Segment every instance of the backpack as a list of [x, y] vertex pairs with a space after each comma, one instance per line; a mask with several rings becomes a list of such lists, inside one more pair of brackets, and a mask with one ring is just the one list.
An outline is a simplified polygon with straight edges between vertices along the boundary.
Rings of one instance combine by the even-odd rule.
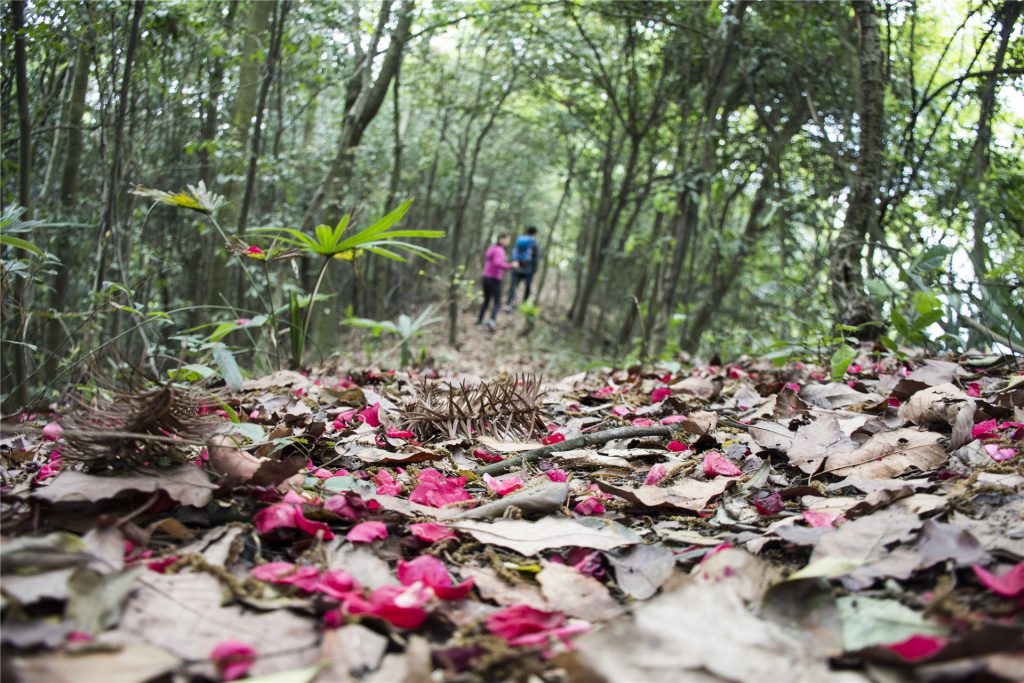
[[518, 261], [520, 265], [520, 270], [528, 270], [532, 268], [536, 245], [536, 239], [530, 236], [520, 236], [516, 241], [513, 252], [512, 261]]

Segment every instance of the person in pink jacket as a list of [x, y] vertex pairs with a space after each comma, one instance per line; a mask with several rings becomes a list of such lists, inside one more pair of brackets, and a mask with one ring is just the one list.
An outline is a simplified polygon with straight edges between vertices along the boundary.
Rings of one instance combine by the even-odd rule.
[[488, 248], [485, 255], [485, 263], [482, 274], [482, 279], [484, 298], [478, 317], [476, 325], [481, 327], [484, 322], [484, 316], [489, 305], [493, 306], [486, 324], [493, 331], [496, 327], [496, 318], [500, 305], [502, 279], [505, 271], [519, 267], [517, 262], [508, 263], [505, 259], [505, 249], [509, 243], [510, 237], [507, 233], [503, 233], [498, 236], [496, 243]]

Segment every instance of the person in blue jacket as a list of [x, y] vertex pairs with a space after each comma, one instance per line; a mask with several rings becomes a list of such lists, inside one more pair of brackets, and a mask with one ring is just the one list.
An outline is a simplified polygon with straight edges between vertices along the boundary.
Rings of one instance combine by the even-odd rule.
[[538, 269], [540, 254], [540, 249], [536, 236], [539, 230], [534, 226], [529, 226], [526, 230], [526, 234], [518, 237], [514, 245], [511, 260], [518, 263], [518, 267], [514, 271], [505, 308], [506, 312], [511, 310], [517, 289], [520, 282], [525, 283], [525, 291], [523, 297], [524, 304], [528, 299], [531, 293], [532, 278]]

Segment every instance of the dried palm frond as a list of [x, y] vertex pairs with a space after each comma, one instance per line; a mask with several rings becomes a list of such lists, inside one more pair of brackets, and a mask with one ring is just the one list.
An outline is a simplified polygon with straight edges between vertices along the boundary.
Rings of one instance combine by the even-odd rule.
[[217, 400], [209, 391], [199, 392], [169, 383], [151, 389], [138, 391], [124, 390], [112, 391], [112, 398], [92, 405], [81, 405], [78, 411], [65, 422], [66, 445], [63, 449], [64, 458], [83, 464], [86, 470], [94, 472], [124, 471], [146, 465], [153, 468], [167, 467], [189, 461], [187, 446], [198, 443], [202, 435], [217, 424], [206, 415], [210, 402], [216, 404]]
[[405, 407], [402, 413], [403, 426], [424, 439], [437, 435], [452, 439], [483, 434], [488, 434], [503, 438], [527, 438], [538, 428], [543, 427], [543, 412], [540, 407], [541, 381], [534, 375], [518, 375], [470, 386], [464, 383], [458, 386], [424, 381], [418, 393]]

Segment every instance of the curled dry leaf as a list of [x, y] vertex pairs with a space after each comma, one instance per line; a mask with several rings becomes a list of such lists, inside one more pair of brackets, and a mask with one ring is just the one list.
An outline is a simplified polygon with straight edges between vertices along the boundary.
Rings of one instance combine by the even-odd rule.
[[534, 522], [522, 520], [505, 520], [489, 523], [468, 520], [451, 523], [452, 528], [469, 534], [482, 543], [508, 548], [525, 556], [532, 556], [544, 550], [568, 547], [577, 547], [606, 550], [639, 543], [640, 539], [634, 532], [620, 525], [594, 526], [568, 519], [548, 517]]
[[47, 486], [32, 493], [35, 499], [51, 503], [92, 502], [113, 498], [125, 492], [141, 492], [148, 493], [162, 491], [183, 505], [198, 507], [206, 506], [217, 486], [211, 483], [204, 470], [190, 464], [165, 470], [136, 472], [115, 476], [105, 476], [91, 475], [77, 471], [62, 472]]

